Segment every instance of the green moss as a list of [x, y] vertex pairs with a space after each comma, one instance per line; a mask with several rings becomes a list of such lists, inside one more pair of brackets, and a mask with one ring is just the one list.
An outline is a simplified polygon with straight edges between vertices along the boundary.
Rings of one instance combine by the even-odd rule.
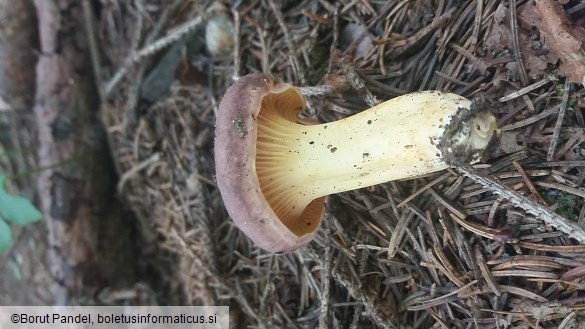
[[322, 66], [320, 67], [314, 68], [310, 70], [308, 75], [307, 77], [307, 81], [309, 85], [317, 85], [320, 81], [324, 75], [326, 71], [326, 67]]
[[544, 196], [545, 200], [550, 203], [557, 203], [556, 213], [568, 219], [573, 221], [577, 220], [579, 211], [577, 209], [577, 197], [573, 194], [561, 191], [559, 192], [555, 191], [550, 193], [545, 193]]

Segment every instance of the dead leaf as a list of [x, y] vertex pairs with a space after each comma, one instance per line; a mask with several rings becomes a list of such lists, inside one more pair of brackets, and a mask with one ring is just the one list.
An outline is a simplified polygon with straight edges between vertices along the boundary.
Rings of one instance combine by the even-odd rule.
[[[520, 27], [518, 30], [518, 41], [527, 72], [532, 79], [539, 79], [542, 75], [543, 70], [550, 64], [554, 64], [558, 61], [558, 57], [554, 55], [550, 55], [542, 49], [540, 42], [534, 39], [530, 32], [532, 24], [527, 22], [540, 18], [535, 9], [525, 7], [535, 7], [526, 5], [519, 9], [519, 21]], [[497, 52], [513, 48], [514, 44], [512, 40], [512, 30], [509, 25], [508, 10], [506, 5], [500, 4], [494, 13], [494, 22], [485, 42], [486, 46], [491, 50]], [[517, 67], [513, 69], [511, 75], [518, 75]]]
[[504, 153], [509, 154], [524, 150], [523, 146], [518, 144], [517, 137], [520, 132], [514, 131], [505, 131], [501, 133], [499, 140], [499, 144], [500, 148]]
[[572, 81], [578, 83], [582, 83], [585, 76], [585, 52], [583, 48], [583, 40], [585, 40], [585, 30], [580, 27], [574, 26], [567, 17], [561, 5], [555, 1], [551, 0], [537, 0], [534, 6], [530, 4], [525, 5], [520, 16], [523, 22], [537, 27], [541, 31], [540, 39], [550, 47], [551, 52], [558, 56], [562, 63], [558, 70], [560, 74], [567, 77]]

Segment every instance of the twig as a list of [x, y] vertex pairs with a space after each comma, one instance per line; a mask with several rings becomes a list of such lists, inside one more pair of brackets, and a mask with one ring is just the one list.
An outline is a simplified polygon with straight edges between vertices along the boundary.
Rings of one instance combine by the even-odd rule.
[[456, 215], [457, 214], [452, 214], [451, 217], [454, 221], [463, 227], [472, 232], [483, 237], [496, 241], [500, 243], [515, 243], [519, 241], [512, 237], [510, 232], [508, 232], [505, 230], [496, 229], [482, 225], [477, 223], [467, 222], [462, 218]]
[[271, 302], [270, 296], [273, 292], [272, 285], [272, 279], [276, 264], [274, 255], [269, 258], [269, 264], [265, 267], [269, 270], [266, 275], [266, 283], [263, 290], [262, 294], [259, 298], [259, 303], [258, 312], [262, 318], [267, 318], [267, 310], [266, 312], [267, 307]]
[[378, 105], [380, 102], [372, 92], [368, 89], [364, 80], [359, 74], [356, 69], [353, 63], [347, 62], [343, 62], [343, 72], [346, 76], [346, 80], [351, 86], [355, 90], [361, 93], [362, 91], [365, 95], [363, 97], [365, 102], [371, 107]]
[[331, 93], [335, 90], [333, 86], [327, 85], [318, 85], [320, 86], [308, 87], [300, 87], [298, 88], [301, 94], [305, 96], [317, 96]]
[[161, 156], [160, 153], [154, 153], [154, 154], [150, 156], [150, 157], [134, 167], [124, 173], [121, 177], [118, 184], [117, 189], [120, 193], [122, 191], [126, 182], [133, 176], [142, 170], [146, 168], [152, 164], [159, 161]]
[[431, 187], [428, 190], [437, 201], [450, 211], [461, 218], [466, 218], [467, 214], [463, 211], [457, 207], [449, 200], [443, 196], [439, 194]]
[[253, 318], [259, 319], [258, 313], [250, 306], [241, 290], [239, 284], [233, 285], [223, 276], [215, 272], [209, 267], [207, 262], [191, 249], [177, 231], [174, 228], [170, 230], [169, 235], [171, 241], [173, 240], [181, 247], [181, 251], [186, 254], [197, 263], [199, 269], [206, 273], [207, 277], [213, 279], [217, 285], [226, 290], [241, 306], [244, 313]]
[[193, 31], [194, 29], [207, 20], [209, 13], [204, 13], [198, 16], [185, 23], [179, 27], [171, 31], [165, 36], [149, 44], [132, 55], [129, 58], [124, 64], [104, 86], [104, 95], [107, 97], [113, 90], [130, 69], [133, 66], [139, 62], [174, 43], [187, 34]]
[[555, 150], [559, 139], [560, 132], [562, 125], [565, 113], [568, 105], [568, 101], [569, 97], [571, 84], [570, 79], [567, 78], [565, 81], [563, 97], [555, 126], [554, 128], [547, 155], [547, 161], [552, 161], [554, 157]]
[[[301, 329], [297, 323], [290, 317], [279, 302], [276, 302], [274, 305], [279, 312], [284, 317], [288, 324], [292, 326], [291, 328], [297, 329]], [[267, 325], [267, 320], [263, 320], [264, 324], [263, 322], [259, 327], [260, 328], [269, 328]]]
[[528, 83], [528, 77], [526, 71], [521, 54], [520, 46], [518, 36], [517, 14], [516, 1], [511, 1], [509, 5], [510, 5], [510, 13], [509, 11], [510, 19], [510, 27], [512, 31], [513, 50], [516, 61], [518, 65], [521, 81], [525, 87]]
[[521, 127], [529, 125], [557, 112], [560, 105], [557, 105], [550, 109], [542, 112], [531, 117], [527, 119], [520, 121], [501, 127], [500, 129], [502, 132], [505, 131], [516, 129]]
[[487, 225], [487, 226], [491, 228], [495, 227], [495, 215], [498, 208], [504, 199], [502, 197], [498, 197], [498, 198], [492, 205], [488, 214]]
[[476, 263], [477, 263], [483, 278], [485, 280], [486, 284], [491, 291], [497, 296], [501, 296], [501, 292], [499, 290], [497, 285], [485, 260], [485, 258], [481, 251], [479, 246], [475, 244], [474, 249], [474, 254]]
[[[458, 45], [454, 44], [450, 44], [449, 46], [457, 52], [459, 53], [467, 59], [474, 65], [477, 70], [481, 72], [485, 72], [488, 68], [488, 66], [485, 62], [485, 61], [479, 58], [474, 55], [468, 50]], [[463, 84], [468, 85], [468, 82]], [[452, 79], [456, 81], [455, 79], [451, 78]], [[478, 3], [480, 2], [482, 1], [478, 1]]]
[[239, 79], [241, 71], [240, 56], [241, 56], [240, 52], [241, 40], [241, 24], [240, 17], [239, 13], [237, 9], [233, 9], [232, 12], [234, 19], [235, 36], [234, 37], [234, 66], [233, 81]]
[[297, 59], [295, 51], [294, 43], [281, 11], [276, 5], [274, 0], [269, 0], [270, 6], [278, 22], [285, 37], [286, 42], [289, 49], [289, 53], [290, 59], [296, 72], [302, 86], [306, 84], [304, 71]]
[[473, 168], [469, 166], [456, 166], [457, 170], [466, 176], [470, 178], [484, 187], [505, 198], [516, 206], [532, 214], [537, 218], [549, 225], [566, 234], [580, 243], [585, 245], [585, 230], [581, 227], [563, 217], [556, 214], [548, 209], [513, 190], [510, 189], [494, 179], [483, 175]]
[[331, 224], [327, 218], [324, 222], [324, 235], [325, 239], [323, 260], [321, 261], [322, 285], [321, 289], [322, 293], [321, 300], [321, 307], [319, 321], [319, 329], [327, 329], [331, 328], [330, 294], [332, 263], [332, 249], [330, 241], [331, 231]]
[[100, 62], [100, 56], [97, 45], [95, 30], [95, 22], [92, 9], [91, 8], [90, 0], [83, 0], [82, 3], [86, 33], [88, 41], [90, 57], [94, 75], [95, 85], [97, 89], [98, 93], [100, 97], [100, 101], [104, 101], [104, 91], [101, 79], [102, 77]]
[[392, 53], [390, 58], [392, 59], [396, 58], [404, 53], [414, 45], [430, 35], [437, 30], [444, 27], [452, 18], [456, 8], [452, 8], [446, 12], [438, 17], [437, 17], [428, 25], [416, 32], [416, 33], [405, 40], [398, 42], [391, 38], [382, 39], [377, 41], [376, 43], [383, 43], [394, 42], [397, 49]]
[[547, 77], [535, 83], [525, 87], [517, 91], [510, 94], [499, 99], [499, 102], [503, 102], [519, 97], [528, 93], [549, 83], [552, 80]]
[[329, 61], [327, 71], [327, 73], [331, 73], [333, 69], [333, 60], [332, 60], [335, 52], [338, 46], [339, 40], [340, 31], [339, 22], [339, 16], [340, 4], [336, 2], [333, 19], [333, 40], [330, 47]]
[[581, 160], [575, 160], [571, 161], [554, 161], [546, 162], [531, 164], [531, 167], [543, 168], [550, 167], [585, 167], [585, 161]]
[[[386, 300], [380, 299], [375, 295], [364, 289], [356, 282], [348, 272], [348, 270], [341, 270], [333, 272], [333, 277], [337, 283], [346, 288], [348, 292], [353, 298], [361, 303], [365, 306], [367, 313], [371, 316], [373, 321], [377, 324], [379, 328], [388, 329], [396, 329], [400, 327], [392, 321], [396, 317], [388, 313], [393, 310]], [[316, 261], [322, 258], [320, 250], [318, 251], [310, 246], [301, 249], [301, 253], [310, 260]]]
[[481, 27], [483, 13], [484, 7], [483, 9], [484, 1], [476, 1], [476, 9], [472, 35], [470, 49], [475, 50], [477, 43], [478, 43]]
[[525, 184], [533, 195], [537, 197], [539, 201], [543, 204], [546, 204], [546, 202], [543, 198], [530, 179], [520, 164], [517, 160], [513, 160], [512, 163], [514, 166], [518, 171], [523, 179]]
[[363, 307], [363, 305], [359, 304], [355, 306], [354, 307], [354, 312], [351, 324], [350, 325], [350, 329], [356, 329], [360, 328], [360, 320]]
[[454, 284], [459, 287], [463, 287], [465, 284], [463, 281], [462, 277], [451, 263], [447, 256], [440, 245], [434, 245], [432, 249], [429, 250], [429, 257], [433, 265], [436, 266], [436, 269], [441, 272]]
[[[585, 141], [583, 137], [582, 137], [585, 132], [585, 131], [581, 130], [575, 132], [569, 139], [559, 150], [555, 152], [555, 157], [554, 155], [553, 160], [557, 160], [561, 157], [577, 144], [579, 144]], [[576, 111], [574, 112], [578, 112], [580, 111]]]
[[408, 309], [410, 311], [422, 310], [437, 306], [444, 303], [447, 303], [460, 298], [458, 295], [463, 293], [466, 290], [477, 284], [479, 280], [474, 280], [463, 286], [451, 292], [428, 300], [420, 301], [419, 305], [409, 306]]

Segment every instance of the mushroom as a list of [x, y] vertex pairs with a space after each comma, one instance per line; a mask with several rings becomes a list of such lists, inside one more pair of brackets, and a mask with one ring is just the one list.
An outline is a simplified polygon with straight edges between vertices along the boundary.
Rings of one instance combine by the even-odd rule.
[[452, 164], [473, 163], [477, 162], [497, 131], [495, 117], [487, 111], [481, 110], [476, 103], [458, 95], [436, 91], [417, 92], [394, 98], [355, 115], [332, 123], [306, 125], [297, 117], [305, 108], [305, 99], [297, 88], [267, 75], [251, 74], [241, 78], [228, 89], [220, 103], [217, 115], [215, 143], [216, 181], [228, 213], [236, 225], [258, 246], [271, 252], [286, 252], [295, 250], [311, 241], [316, 235], [323, 216], [326, 196], [395, 180], [414, 177], [446, 169]]

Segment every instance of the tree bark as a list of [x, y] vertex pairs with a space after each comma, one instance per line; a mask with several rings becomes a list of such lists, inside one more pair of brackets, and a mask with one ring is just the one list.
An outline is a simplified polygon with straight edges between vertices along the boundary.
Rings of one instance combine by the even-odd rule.
[[[31, 148], [34, 138], [28, 131], [22, 131], [24, 127], [34, 122], [32, 111], [34, 99], [36, 53], [38, 48], [38, 40], [35, 8], [31, 0], [14, 1], [10, 0], [0, 0], [0, 170], [5, 169], [1, 173], [6, 175], [23, 173], [31, 169], [34, 164], [34, 157], [25, 150]], [[25, 180], [19, 180], [19, 187], [30, 186], [29, 181]], [[15, 138], [16, 134], [21, 138]]]
[[90, 64], [84, 28], [81, 0], [34, 0], [38, 17], [41, 52], [36, 69], [36, 101], [34, 107], [38, 133], [38, 159], [40, 167], [45, 168], [39, 175], [37, 181], [38, 192], [49, 235], [51, 270], [58, 283], [54, 292], [57, 304], [76, 304], [76, 296], [82, 289], [103, 287], [112, 285], [127, 286], [134, 283], [131, 218], [124, 211], [115, 197], [115, 178], [104, 129], [99, 119], [99, 103]]
[[34, 80], [35, 76], [34, 65], [36, 61], [35, 51], [37, 44], [36, 16], [32, 1], [28, 0], [0, 0], [0, 64], [0, 96], [3, 100], [0, 104], [0, 111], [30, 109], [34, 100]]

